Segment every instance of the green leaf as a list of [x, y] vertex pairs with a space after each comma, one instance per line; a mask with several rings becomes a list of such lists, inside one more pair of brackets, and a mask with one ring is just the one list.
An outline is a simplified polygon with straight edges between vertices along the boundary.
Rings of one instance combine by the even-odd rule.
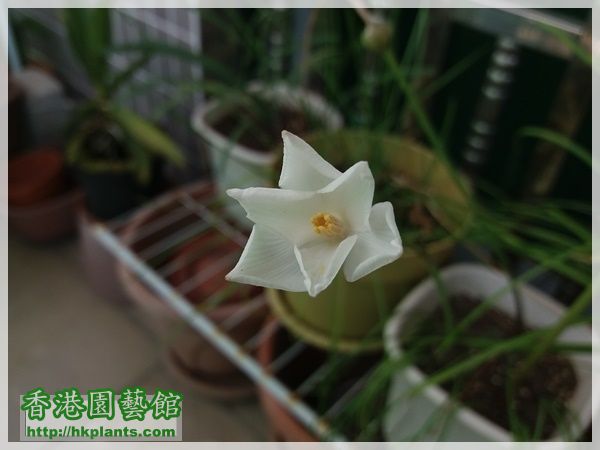
[[183, 155], [175, 143], [164, 133], [152, 124], [136, 114], [128, 110], [122, 109], [113, 109], [111, 112], [114, 118], [136, 142], [148, 151], [173, 163], [178, 166], [183, 166], [185, 160]]
[[83, 136], [81, 132], [75, 134], [67, 141], [65, 152], [66, 160], [69, 165], [74, 165], [82, 158], [81, 151], [81, 145], [83, 138]]
[[586, 65], [591, 67], [594, 62], [592, 55], [589, 49], [585, 47], [582, 43], [573, 38], [564, 31], [553, 26], [541, 23], [538, 26], [553, 36], [569, 49], [573, 54], [573, 55]]
[[113, 96], [118, 91], [120, 87], [131, 79], [139, 69], [143, 67], [152, 57], [152, 55], [148, 53], [144, 53], [138, 58], [132, 62], [124, 69], [113, 76], [108, 83], [106, 90], [107, 96]]
[[129, 147], [131, 152], [131, 161], [132, 169], [136, 176], [139, 183], [145, 186], [150, 181], [151, 175], [151, 160], [150, 156], [140, 144], [134, 141], [129, 143]]
[[544, 140], [564, 149], [579, 159], [590, 167], [596, 169], [597, 165], [590, 154], [590, 152], [573, 141], [564, 135], [548, 129], [537, 127], [524, 127], [519, 131], [519, 135], [526, 137], [530, 137]]
[[239, 84], [232, 74], [232, 71], [218, 61], [183, 47], [171, 45], [167, 43], [147, 40], [149, 41], [125, 44], [112, 47], [110, 50], [116, 53], [132, 53], [141, 52], [154, 55], [169, 56], [191, 63], [196, 63], [203, 68], [204, 73], [212, 75], [223, 81], [235, 84]]
[[100, 89], [104, 88], [108, 72], [107, 49], [111, 45], [110, 24], [110, 10], [103, 8], [94, 9], [78, 8], [64, 9], [64, 20], [70, 44], [75, 54], [95, 86]]

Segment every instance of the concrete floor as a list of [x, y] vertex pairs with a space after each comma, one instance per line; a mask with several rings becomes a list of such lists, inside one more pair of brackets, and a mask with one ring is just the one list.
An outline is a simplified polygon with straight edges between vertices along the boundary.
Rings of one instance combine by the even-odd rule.
[[112, 388], [118, 391], [125, 385], [138, 385], [146, 387], [151, 394], [154, 388], [178, 390], [184, 394], [183, 436], [185, 441], [261, 441], [267, 439], [267, 427], [265, 418], [256, 400], [233, 403], [223, 403], [203, 397], [172, 377], [162, 362], [161, 346], [151, 332], [144, 327], [136, 311], [129, 305], [110, 303], [93, 291], [87, 281], [80, 263], [76, 239], [49, 245], [34, 245], [10, 236], [9, 244], [9, 440], [19, 440], [19, 422], [18, 397], [32, 388], [41, 387], [50, 392], [61, 388], [76, 387], [82, 391], [97, 388]]

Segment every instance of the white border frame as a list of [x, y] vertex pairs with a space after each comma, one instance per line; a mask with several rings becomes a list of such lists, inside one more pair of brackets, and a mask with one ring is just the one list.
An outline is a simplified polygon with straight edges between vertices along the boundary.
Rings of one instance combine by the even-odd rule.
[[[8, 400], [7, 396], [8, 376], [8, 236], [6, 196], [7, 190], [8, 58], [8, 8], [121, 7], [207, 7], [231, 8], [250, 7], [285, 7], [289, 8], [332, 7], [338, 8], [351, 7], [370, 7], [385, 8], [389, 7], [452, 8], [495, 7], [504, 8], [592, 8], [592, 53], [594, 60], [592, 79], [592, 111], [597, 113], [599, 69], [596, 61], [600, 52], [600, 32], [596, 26], [599, 22], [600, 0], [396, 0], [270, 0], [265, 1], [237, 0], [106, 0], [0, 0], [0, 39], [2, 43], [2, 69], [0, 73], [0, 120], [3, 125], [0, 130], [0, 143], [2, 147], [2, 160], [1, 183], [2, 193], [0, 231], [0, 287], [1, 291], [0, 336], [1, 361], [0, 382], [4, 387], [0, 391], [0, 441], [3, 449], [22, 448], [63, 448], [73, 450], [73, 444], [68, 442], [34, 443], [8, 442]], [[320, 449], [345, 447], [352, 450], [399, 449], [481, 450], [484, 445], [486, 450], [499, 449], [574, 449], [591, 450], [600, 440], [598, 433], [598, 417], [593, 417], [594, 442], [590, 443], [388, 443], [272, 443], [267, 442], [249, 443], [168, 443], [169, 448], [202, 449], [262, 450], [266, 448], [279, 449]], [[594, 281], [593, 292], [593, 329], [599, 333], [598, 306], [598, 284], [597, 280], [599, 256], [600, 219], [598, 215], [600, 198], [600, 181], [594, 172], [592, 179], [593, 197], [592, 201], [593, 253], [592, 273]], [[125, 443], [95, 442], [88, 445], [98, 448], [157, 448], [158, 443]], [[594, 160], [600, 160], [600, 151], [596, 137], [600, 124], [600, 118], [596, 115], [593, 119], [592, 147]], [[598, 355], [593, 352], [594, 377], [598, 376]], [[77, 448], [87, 444], [78, 443]], [[593, 386], [594, 391], [600, 386]]]

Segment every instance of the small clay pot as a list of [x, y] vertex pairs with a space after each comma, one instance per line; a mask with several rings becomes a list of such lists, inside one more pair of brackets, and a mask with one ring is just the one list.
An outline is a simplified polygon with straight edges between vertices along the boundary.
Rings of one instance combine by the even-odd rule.
[[54, 148], [41, 148], [13, 158], [9, 163], [8, 170], [8, 202], [10, 206], [29, 206], [37, 204], [54, 197], [66, 191], [68, 187], [68, 180], [65, 169], [64, 159], [61, 151]]
[[77, 208], [83, 201], [83, 193], [79, 188], [74, 188], [60, 195], [30, 206], [8, 206], [8, 222], [11, 230], [27, 240], [40, 243], [53, 241], [70, 235], [76, 230], [76, 222]]

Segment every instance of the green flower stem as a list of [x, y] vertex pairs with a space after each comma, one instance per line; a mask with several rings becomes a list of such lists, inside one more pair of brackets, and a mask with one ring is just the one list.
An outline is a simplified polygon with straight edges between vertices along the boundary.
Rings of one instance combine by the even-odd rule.
[[405, 72], [403, 71], [391, 50], [387, 50], [384, 54], [385, 61], [405, 95], [408, 103], [412, 110], [419, 125], [425, 134], [429, 142], [440, 158], [446, 161], [445, 152], [445, 148], [443, 142], [433, 126], [423, 106], [421, 101], [415, 93], [407, 79]]

